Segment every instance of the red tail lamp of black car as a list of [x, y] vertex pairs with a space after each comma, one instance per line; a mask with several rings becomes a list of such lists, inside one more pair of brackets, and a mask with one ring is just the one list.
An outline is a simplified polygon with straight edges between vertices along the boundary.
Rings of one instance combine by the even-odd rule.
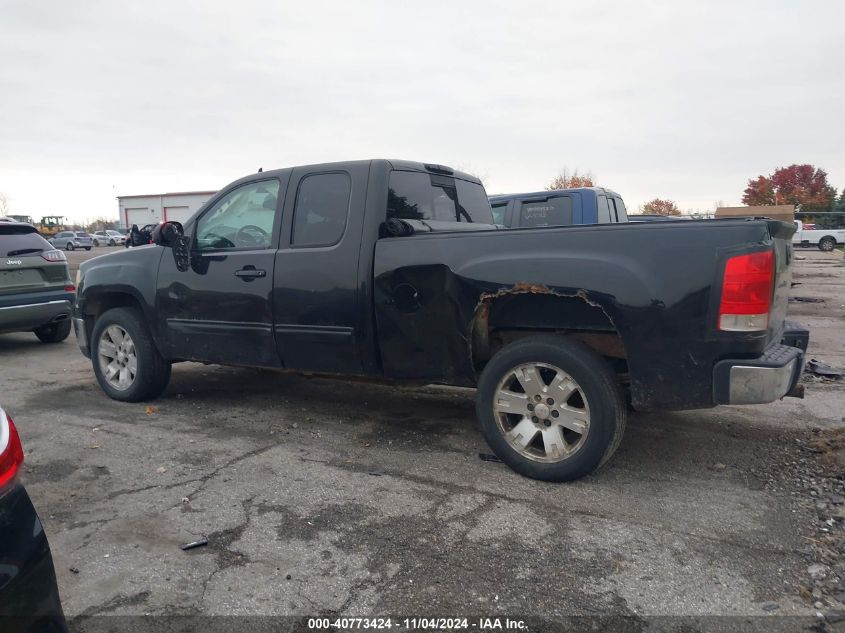
[[0, 490], [1, 490], [16, 479], [19, 470], [24, 460], [22, 446], [16, 429], [11, 417], [8, 416], [3, 409], [0, 409]]
[[775, 259], [772, 250], [731, 257], [726, 263], [723, 280], [718, 322], [720, 330], [741, 332], [762, 331], [767, 330], [772, 297]]

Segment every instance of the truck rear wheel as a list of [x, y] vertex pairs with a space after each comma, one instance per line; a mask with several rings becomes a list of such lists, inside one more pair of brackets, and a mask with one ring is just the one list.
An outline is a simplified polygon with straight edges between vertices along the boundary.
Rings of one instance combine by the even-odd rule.
[[134, 402], [156, 398], [166, 389], [171, 373], [171, 364], [159, 354], [149, 330], [137, 310], [130, 308], [114, 308], [103, 313], [97, 320], [93, 328], [91, 358], [96, 378], [104, 392], [114, 400]]
[[626, 420], [625, 403], [613, 372], [607, 362], [582, 343], [558, 336], [542, 335], [519, 340], [500, 350], [486, 365], [479, 380], [476, 407], [483, 435], [496, 455], [517, 472], [531, 478], [557, 482], [574, 480], [593, 472], [608, 460], [621, 442]]
[[819, 250], [827, 252], [833, 251], [836, 245], [836, 239], [830, 236], [826, 236], [821, 239], [818, 244]]

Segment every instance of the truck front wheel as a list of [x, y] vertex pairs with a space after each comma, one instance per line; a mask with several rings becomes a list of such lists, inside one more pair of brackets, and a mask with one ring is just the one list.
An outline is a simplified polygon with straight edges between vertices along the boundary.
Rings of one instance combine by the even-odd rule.
[[522, 339], [503, 348], [486, 365], [479, 380], [476, 407], [483, 435], [496, 455], [514, 470], [528, 477], [555, 482], [575, 480], [594, 471], [610, 458], [620, 443], [626, 422], [625, 403], [614, 374], [607, 362], [581, 342], [556, 336], [544, 335]]
[[115, 400], [134, 402], [155, 398], [166, 389], [171, 373], [171, 364], [159, 354], [149, 330], [137, 310], [130, 308], [115, 308], [105, 312], [97, 320], [92, 331], [92, 365], [98, 382], [105, 393]]
[[819, 250], [827, 252], [833, 251], [836, 245], [836, 239], [830, 236], [826, 236], [821, 239], [818, 244]]

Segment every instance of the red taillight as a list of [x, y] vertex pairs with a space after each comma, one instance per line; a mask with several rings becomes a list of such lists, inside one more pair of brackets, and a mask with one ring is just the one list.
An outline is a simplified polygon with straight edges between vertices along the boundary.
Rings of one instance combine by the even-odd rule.
[[24, 460], [23, 452], [20, 440], [14, 424], [11, 418], [6, 415], [4, 411], [0, 408], [0, 490], [15, 478]]
[[719, 329], [725, 331], [752, 331], [765, 330], [768, 326], [768, 316], [772, 295], [774, 271], [774, 251], [765, 251], [732, 257], [727, 261], [724, 273], [719, 313]]
[[59, 262], [66, 261], [66, 257], [63, 251], [59, 250], [52, 250], [41, 253], [41, 257], [47, 261], [52, 262]]
[[68, 292], [74, 292], [76, 291], [76, 287], [72, 284], [71, 284], [64, 286], [64, 290]]

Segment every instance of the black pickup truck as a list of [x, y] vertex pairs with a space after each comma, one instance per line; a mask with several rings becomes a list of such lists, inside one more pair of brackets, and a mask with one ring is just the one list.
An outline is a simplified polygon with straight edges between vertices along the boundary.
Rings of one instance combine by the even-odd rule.
[[172, 362], [187, 360], [379, 379], [477, 387], [477, 413], [484, 436], [498, 457], [522, 474], [546, 480], [570, 480], [592, 472], [609, 458], [621, 441], [626, 419], [626, 395], [636, 409], [682, 409], [769, 402], [796, 391], [809, 333], [785, 321], [790, 280], [792, 226], [771, 220], [716, 220], [704, 223], [653, 223], [507, 229], [495, 226], [484, 188], [477, 179], [442, 166], [403, 161], [373, 160], [294, 167], [250, 175], [225, 187], [183, 226], [166, 222], [155, 230], [153, 244], [99, 257], [81, 264], [73, 323], [78, 341], [107, 396], [134, 402], [159, 396], [167, 387]]

